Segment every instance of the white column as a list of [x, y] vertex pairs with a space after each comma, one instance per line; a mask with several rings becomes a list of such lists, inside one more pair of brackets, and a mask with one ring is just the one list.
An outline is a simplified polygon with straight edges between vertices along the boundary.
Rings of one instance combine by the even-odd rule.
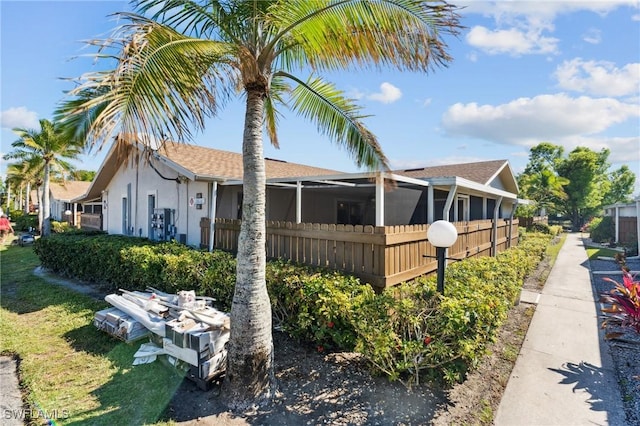
[[210, 210], [209, 214], [210, 222], [210, 230], [208, 251], [212, 252], [214, 248], [215, 224], [215, 220], [217, 208], [217, 196], [218, 182], [214, 181], [211, 186], [210, 201]]
[[434, 190], [433, 186], [429, 185], [427, 191], [427, 223], [430, 224], [434, 222], [434, 212], [435, 208], [434, 203]]
[[619, 241], [619, 208], [617, 205], [615, 208], [615, 233], [614, 238], [615, 236], [615, 242], [618, 243]]
[[487, 199], [488, 198], [484, 197], [482, 199], [482, 219], [485, 220], [487, 219]]
[[497, 256], [497, 224], [499, 211], [503, 198], [501, 195], [496, 201], [494, 209], [493, 219], [492, 236], [492, 256]]
[[375, 222], [376, 226], [385, 226], [384, 209], [384, 177], [379, 171], [376, 175], [376, 184], [375, 203], [376, 209]]
[[296, 185], [296, 223], [299, 223], [298, 224], [302, 222], [302, 210], [301, 206], [302, 198], [302, 182], [297, 180]]
[[448, 196], [443, 209], [443, 220], [449, 221], [450, 211], [452, 204], [456, 197], [457, 187], [456, 185], [452, 185], [450, 188]]

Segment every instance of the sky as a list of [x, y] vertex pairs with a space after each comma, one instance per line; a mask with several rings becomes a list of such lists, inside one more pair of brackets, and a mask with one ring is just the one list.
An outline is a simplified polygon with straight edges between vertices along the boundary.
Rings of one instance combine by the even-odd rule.
[[[626, 163], [637, 176], [634, 194], [640, 196], [640, 2], [627, 0], [583, 1], [450, 1], [461, 9], [461, 24], [465, 27], [459, 35], [443, 38], [454, 61], [427, 74], [400, 72], [392, 70], [332, 73], [323, 75], [361, 104], [367, 127], [376, 135], [393, 169], [504, 159], [508, 160], [515, 174], [522, 172], [528, 161], [529, 149], [543, 141], [564, 147], [566, 154], [580, 145], [598, 151], [608, 147], [613, 170]], [[38, 119], [49, 119], [72, 85], [69, 80], [96, 69], [87, 40], [107, 37], [119, 23], [112, 14], [131, 10], [127, 1], [0, 1], [0, 154], [11, 152], [11, 143], [17, 139], [11, 128], [39, 128]], [[279, 123], [280, 150], [271, 147], [265, 137], [265, 157], [347, 172], [360, 171], [346, 152], [318, 133], [316, 127], [288, 110]], [[241, 153], [244, 112], [244, 104], [239, 97], [207, 122], [205, 132], [194, 136], [193, 144]], [[89, 151], [74, 164], [80, 169], [98, 170], [110, 145]], [[0, 162], [0, 175], [5, 176], [6, 161]]]

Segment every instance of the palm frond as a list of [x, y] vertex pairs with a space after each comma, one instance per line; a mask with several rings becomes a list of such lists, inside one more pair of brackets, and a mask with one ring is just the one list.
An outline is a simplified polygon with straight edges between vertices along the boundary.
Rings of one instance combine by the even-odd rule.
[[360, 108], [351, 100], [345, 97], [343, 93], [331, 84], [319, 78], [311, 78], [306, 83], [292, 75], [281, 72], [276, 75], [286, 76], [297, 84], [291, 93], [292, 99], [291, 109], [315, 123], [319, 132], [327, 136], [334, 142], [344, 147], [354, 159], [358, 166], [364, 166], [373, 170], [389, 169], [388, 161], [381, 148], [375, 136], [366, 128], [361, 119], [366, 117], [359, 114]]
[[127, 14], [132, 23], [120, 28], [121, 37], [114, 37], [110, 48], [120, 45], [121, 53], [116, 69], [83, 76], [83, 82], [68, 93], [72, 98], [61, 105], [56, 114], [67, 129], [67, 134], [86, 137], [89, 146], [101, 145], [112, 137], [118, 128], [124, 133], [152, 135], [161, 140], [167, 137], [180, 141], [192, 138], [192, 129], [198, 131], [204, 128], [205, 118], [216, 114], [218, 106], [229, 97], [229, 88], [238, 77], [234, 69], [232, 50], [228, 44], [210, 40], [196, 39], [185, 36], [169, 27], [150, 21], [145, 18]]
[[430, 2], [418, 0], [346, 0], [338, 1], [326, 0], [306, 1], [276, 2], [269, 10], [268, 19], [280, 28], [280, 35], [274, 39], [270, 47], [275, 50], [277, 46], [303, 46], [297, 52], [297, 60], [300, 66], [308, 65], [319, 70], [338, 70], [354, 66], [359, 68], [376, 67], [389, 67], [397, 69], [426, 72], [437, 66], [444, 66], [452, 60], [442, 36], [446, 34], [457, 35], [460, 28], [456, 7], [445, 2]]

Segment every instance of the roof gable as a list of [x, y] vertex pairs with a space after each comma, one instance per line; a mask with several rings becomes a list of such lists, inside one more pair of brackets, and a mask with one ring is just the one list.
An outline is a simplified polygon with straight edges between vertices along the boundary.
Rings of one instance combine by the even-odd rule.
[[439, 178], [446, 177], [458, 177], [472, 181], [480, 184], [504, 189], [510, 192], [518, 193], [517, 183], [507, 160], [493, 160], [487, 161], [468, 163], [444, 165], [394, 171], [395, 174], [421, 179]]

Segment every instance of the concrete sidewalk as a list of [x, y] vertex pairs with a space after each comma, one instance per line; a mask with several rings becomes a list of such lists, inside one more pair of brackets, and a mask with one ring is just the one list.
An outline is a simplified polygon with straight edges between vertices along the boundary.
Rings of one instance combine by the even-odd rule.
[[599, 304], [593, 291], [587, 256], [580, 234], [570, 233], [567, 238], [545, 285], [521, 350], [509, 380], [494, 420], [496, 426], [522, 425], [625, 425], [625, 415], [619, 388], [608, 347], [603, 341], [603, 334], [598, 325]]

